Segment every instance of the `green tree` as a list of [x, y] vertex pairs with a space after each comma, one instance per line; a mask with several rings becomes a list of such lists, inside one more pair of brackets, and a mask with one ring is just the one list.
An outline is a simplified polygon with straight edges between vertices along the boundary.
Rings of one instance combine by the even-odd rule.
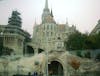
[[87, 49], [94, 49], [95, 48], [94, 43], [95, 40], [93, 36], [87, 36], [85, 40], [84, 46], [84, 50]]
[[22, 22], [21, 21], [20, 13], [16, 11], [14, 11], [13, 10], [12, 15], [9, 19], [8, 21], [8, 25], [11, 25], [21, 27]]
[[67, 51], [68, 50], [83, 50], [84, 49], [87, 36], [88, 35], [82, 34], [81, 33], [77, 31], [77, 32], [74, 33], [69, 36], [67, 41], [65, 43]]
[[95, 44], [97, 47], [95, 48], [100, 49], [100, 31], [97, 35], [96, 33], [96, 40]]
[[65, 43], [67, 51], [68, 50], [80, 50], [93, 49], [100, 49], [100, 42], [99, 44], [100, 40], [100, 32], [97, 34], [89, 35], [87, 34], [83, 34], [77, 31], [78, 32], [72, 33], [74, 34], [69, 35], [68, 39]]
[[89, 36], [89, 40], [91, 41], [91, 46], [90, 44], [91, 48], [92, 49], [100, 49], [100, 42], [99, 44], [100, 40], [100, 32], [96, 34], [94, 34]]

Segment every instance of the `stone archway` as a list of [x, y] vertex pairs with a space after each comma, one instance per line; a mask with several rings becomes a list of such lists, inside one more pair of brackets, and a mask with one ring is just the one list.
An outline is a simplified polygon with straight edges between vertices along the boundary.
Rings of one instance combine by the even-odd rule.
[[49, 65], [48, 63], [48, 72], [49, 76], [64, 76], [64, 70], [62, 64], [57, 61], [51, 61]]

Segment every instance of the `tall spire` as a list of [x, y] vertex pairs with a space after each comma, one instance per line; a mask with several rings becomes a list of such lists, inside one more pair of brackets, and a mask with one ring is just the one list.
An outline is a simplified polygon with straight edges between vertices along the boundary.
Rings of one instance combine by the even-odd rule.
[[53, 13], [51, 8], [51, 17], [53, 17]]
[[45, 9], [48, 9], [48, 0], [46, 0], [45, 3]]
[[46, 22], [47, 21], [47, 17], [51, 16], [50, 15], [50, 12], [48, 6], [48, 0], [45, 0], [45, 7], [43, 11], [42, 18], [42, 23]]
[[53, 14], [51, 9], [51, 13], [48, 7], [48, 0], [45, 0], [45, 7], [42, 14], [42, 23], [46, 23], [50, 22], [48, 23], [53, 22], [54, 24], [55, 21], [53, 19]]
[[66, 18], [66, 25], [68, 25], [68, 18]]
[[48, 4], [48, 0], [45, 0], [45, 4], [44, 11], [49, 12]]
[[35, 21], [34, 25], [36, 26], [37, 25], [36, 18]]

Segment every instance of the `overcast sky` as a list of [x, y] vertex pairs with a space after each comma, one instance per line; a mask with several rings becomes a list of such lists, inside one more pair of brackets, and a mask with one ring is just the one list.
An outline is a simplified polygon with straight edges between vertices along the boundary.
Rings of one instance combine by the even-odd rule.
[[[53, 10], [54, 18], [55, 19], [57, 23], [66, 23], [66, 20], [67, 18], [70, 25], [75, 24], [78, 30], [80, 30], [82, 32], [87, 32], [87, 31], [89, 32], [94, 28], [97, 23], [97, 22], [100, 18], [100, 0], [48, 0], [49, 4], [49, 8]], [[32, 32], [35, 20], [36, 18], [37, 23], [40, 24], [41, 22], [41, 14], [42, 14], [45, 3], [45, 0], [0, 0], [0, 24], [6, 25], [8, 20], [8, 16], [9, 18], [11, 15], [12, 10], [18, 10], [21, 14], [21, 15], [23, 22], [23, 29], [26, 30], [32, 34]]]

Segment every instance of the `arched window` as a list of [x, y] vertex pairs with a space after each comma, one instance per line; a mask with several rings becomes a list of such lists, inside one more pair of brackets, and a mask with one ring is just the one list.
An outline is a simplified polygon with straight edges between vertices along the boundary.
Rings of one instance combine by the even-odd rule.
[[39, 48], [38, 51], [38, 53], [42, 53], [44, 50]]

